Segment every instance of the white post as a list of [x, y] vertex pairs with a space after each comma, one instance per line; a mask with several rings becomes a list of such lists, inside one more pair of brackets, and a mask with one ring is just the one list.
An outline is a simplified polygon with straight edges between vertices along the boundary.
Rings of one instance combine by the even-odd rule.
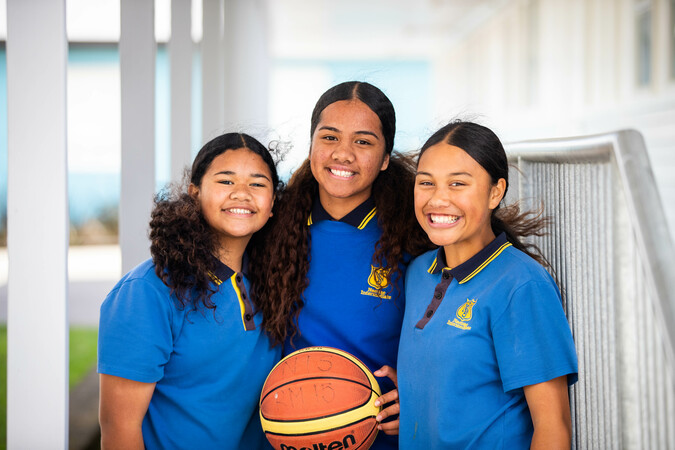
[[8, 344], [7, 367], [7, 448], [68, 448], [68, 339], [67, 306], [67, 253], [69, 241], [67, 195], [67, 139], [66, 92], [67, 44], [65, 17], [65, 0], [7, 0], [8, 151]]
[[121, 98], [121, 186], [119, 216], [119, 237], [122, 256], [122, 271], [127, 272], [149, 256], [148, 225], [155, 186], [155, 74], [156, 46], [154, 32], [154, 0], [121, 0], [121, 31], [119, 48], [120, 56]]
[[225, 0], [224, 21], [226, 57], [225, 90], [225, 125], [228, 130], [239, 130], [248, 131], [261, 137], [267, 133], [268, 119], [269, 75], [268, 29], [267, 18], [267, 0]]
[[170, 63], [171, 105], [171, 181], [181, 181], [185, 167], [191, 163], [191, 81], [193, 45], [191, 34], [191, 0], [172, 0], [171, 9], [171, 36], [168, 47]]
[[225, 117], [225, 69], [226, 63], [224, 33], [224, 0], [203, 0], [203, 11], [202, 15], [203, 33], [201, 47], [202, 81], [202, 142], [206, 142], [224, 131]]

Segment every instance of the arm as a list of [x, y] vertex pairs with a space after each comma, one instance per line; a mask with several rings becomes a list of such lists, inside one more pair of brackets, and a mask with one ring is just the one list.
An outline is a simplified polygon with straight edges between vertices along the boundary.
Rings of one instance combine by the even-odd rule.
[[571, 420], [569, 400], [567, 386], [567, 376], [562, 376], [548, 381], [524, 387], [524, 392], [533, 423], [534, 431], [531, 445], [531, 449], [569, 449], [571, 445]]
[[99, 418], [101, 429], [101, 448], [106, 450], [115, 449], [144, 449], [144, 444], [142, 434], [142, 422], [148, 408], [156, 383], [144, 383], [101, 373], [100, 378], [100, 397]]
[[[387, 422], [381, 422], [387, 418], [399, 414], [400, 410], [400, 406], [398, 400], [398, 390], [394, 389], [375, 400], [375, 406], [379, 406], [391, 403], [391, 405], [385, 408], [377, 415], [376, 420], [379, 422], [378, 429], [389, 435], [398, 435], [399, 427], [399, 419], [394, 420]], [[396, 370], [388, 366], [384, 366], [373, 373], [378, 377], [389, 377], [397, 387], [397, 374]]]

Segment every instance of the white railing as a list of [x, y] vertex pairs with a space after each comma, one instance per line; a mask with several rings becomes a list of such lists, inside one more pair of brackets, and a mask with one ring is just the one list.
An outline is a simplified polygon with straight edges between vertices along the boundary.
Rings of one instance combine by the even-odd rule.
[[572, 328], [579, 360], [579, 381], [570, 390], [573, 427], [573, 447], [583, 449], [674, 449], [675, 443], [675, 253], [642, 136], [636, 131], [626, 130], [608, 134], [575, 138], [521, 142], [507, 145], [507, 152], [513, 165], [509, 201], [520, 200], [523, 208], [536, 209], [543, 201], [545, 213], [554, 219], [549, 236], [533, 239], [551, 263], [564, 293], [565, 309]]

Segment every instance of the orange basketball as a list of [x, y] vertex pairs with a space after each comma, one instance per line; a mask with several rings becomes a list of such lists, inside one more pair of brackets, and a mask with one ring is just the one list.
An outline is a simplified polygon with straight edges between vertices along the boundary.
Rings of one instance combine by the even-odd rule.
[[381, 395], [379, 386], [374, 376], [364, 364], [351, 354], [337, 349], [326, 347], [310, 347], [295, 352], [282, 359], [270, 372], [262, 390], [260, 402], [260, 416], [263, 429], [270, 443], [276, 450], [364, 450], [369, 448], [377, 435], [377, 423], [375, 418], [381, 409], [374, 406], [374, 400]]

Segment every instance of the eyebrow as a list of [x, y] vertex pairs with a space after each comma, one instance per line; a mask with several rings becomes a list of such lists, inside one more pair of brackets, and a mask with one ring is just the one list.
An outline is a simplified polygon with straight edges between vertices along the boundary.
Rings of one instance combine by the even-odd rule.
[[[271, 181], [269, 177], [264, 174], [258, 173], [252, 173], [248, 176], [255, 178], [264, 178], [268, 180], [269, 181]], [[233, 171], [221, 171], [214, 174], [217, 175], [235, 175], [237, 174]]]
[[[372, 136], [377, 139], [379, 140], [379, 136], [373, 132], [364, 130], [362, 130], [354, 132], [354, 134], [363, 134]], [[337, 132], [341, 132], [340, 130], [334, 127], [328, 126], [323, 126], [318, 129], [320, 130], [325, 130]]]
[[[473, 177], [471, 173], [465, 172], [452, 172], [447, 174], [447, 176], [466, 176]], [[432, 174], [427, 172], [421, 171], [417, 171], [415, 175], [416, 176], [423, 175], [432, 176]]]

